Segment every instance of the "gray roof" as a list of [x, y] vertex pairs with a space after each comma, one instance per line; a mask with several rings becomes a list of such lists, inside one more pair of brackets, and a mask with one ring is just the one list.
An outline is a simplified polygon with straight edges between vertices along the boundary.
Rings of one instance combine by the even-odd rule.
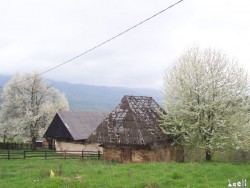
[[57, 113], [70, 133], [74, 140], [78, 140], [87, 139], [88, 137], [98, 126], [108, 115], [108, 113], [104, 112], [86, 112], [66, 111], [64, 112], [59, 112]]
[[124, 96], [122, 100], [118, 105], [90, 136], [88, 139], [91, 142], [98, 142], [104, 144], [112, 144], [135, 145], [144, 145], [151, 144], [155, 142], [160, 143], [166, 143], [171, 142], [162, 131], [159, 125], [160, 113], [165, 113], [163, 109], [154, 101], [152, 97], [140, 96]]

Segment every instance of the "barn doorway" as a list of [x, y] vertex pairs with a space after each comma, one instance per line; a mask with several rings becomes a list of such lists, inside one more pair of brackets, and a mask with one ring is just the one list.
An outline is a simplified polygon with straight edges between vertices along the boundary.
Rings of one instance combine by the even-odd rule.
[[122, 163], [127, 162], [131, 162], [132, 160], [132, 149], [130, 148], [122, 148], [121, 151], [121, 161]]

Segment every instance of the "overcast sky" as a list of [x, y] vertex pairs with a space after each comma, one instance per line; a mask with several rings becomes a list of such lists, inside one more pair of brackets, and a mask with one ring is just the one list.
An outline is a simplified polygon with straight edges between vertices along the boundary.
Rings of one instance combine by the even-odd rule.
[[[224, 51], [230, 58], [235, 58], [250, 71], [250, 0], [185, 0], [181, 3], [135, 29], [91, 52], [59, 68], [44, 74], [44, 77], [56, 80], [67, 81], [73, 83], [80, 83], [98, 85], [162, 89], [164, 71], [175, 59], [183, 53], [186, 48], [195, 44], [204, 47], [211, 47]], [[176, 2], [172, 0], [62, 0], [10, 0], [6, 1], [0, 0], [0, 74], [7, 75], [13, 75], [14, 73], [43, 72], [87, 50], [136, 24]]]

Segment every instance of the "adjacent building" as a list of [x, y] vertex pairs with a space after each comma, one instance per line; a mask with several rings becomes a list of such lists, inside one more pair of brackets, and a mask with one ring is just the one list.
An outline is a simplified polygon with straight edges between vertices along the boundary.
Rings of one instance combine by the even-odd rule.
[[86, 143], [86, 140], [89, 136], [107, 116], [109, 113], [101, 112], [84, 112], [68, 111], [63, 112], [58, 112], [54, 117], [52, 121], [44, 135], [48, 142], [51, 149], [54, 145], [57, 151], [95, 151], [102, 150], [97, 143]]

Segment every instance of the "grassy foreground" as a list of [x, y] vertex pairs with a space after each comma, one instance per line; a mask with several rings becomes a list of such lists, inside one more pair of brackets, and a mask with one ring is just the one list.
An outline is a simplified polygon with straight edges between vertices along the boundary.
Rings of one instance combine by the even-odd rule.
[[[242, 180], [242, 178], [247, 180], [247, 184], [250, 183], [250, 164], [234, 163], [230, 164], [230, 163], [203, 162], [199, 163], [155, 163], [133, 164], [123, 164], [94, 160], [72, 160], [35, 160], [32, 159], [28, 160], [0, 160], [0, 187], [3, 188], [27, 187], [42, 188], [54, 188], [58, 187], [62, 188], [83, 187], [102, 187], [100, 188], [121, 187], [139, 187], [145, 188], [174, 187], [178, 188], [189, 187], [219, 187], [228, 187], [228, 178], [233, 182], [237, 182]], [[51, 168], [55, 173], [55, 177], [51, 177], [49, 176]]]

